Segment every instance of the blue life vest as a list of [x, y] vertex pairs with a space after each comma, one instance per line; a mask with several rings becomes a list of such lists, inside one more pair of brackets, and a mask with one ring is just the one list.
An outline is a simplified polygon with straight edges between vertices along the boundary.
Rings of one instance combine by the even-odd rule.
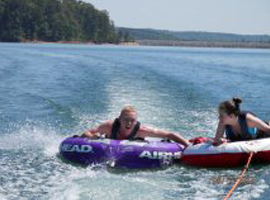
[[249, 140], [257, 138], [257, 133], [258, 131], [256, 127], [248, 127], [246, 119], [246, 116], [248, 113], [253, 115], [256, 116], [256, 115], [251, 112], [247, 111], [242, 111], [238, 117], [238, 121], [240, 125], [241, 129], [241, 133], [239, 134], [235, 134], [233, 131], [231, 126], [229, 125], [228, 124], [225, 128], [226, 137], [231, 141], [238, 141]]

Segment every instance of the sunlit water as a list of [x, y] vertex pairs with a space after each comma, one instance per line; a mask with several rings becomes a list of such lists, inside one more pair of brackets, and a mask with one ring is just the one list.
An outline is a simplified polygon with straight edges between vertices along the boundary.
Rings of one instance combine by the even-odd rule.
[[[236, 96], [243, 97], [243, 109], [251, 110], [264, 119], [270, 119], [270, 50], [178, 48], [98, 46], [43, 44], [10, 44], [0, 43], [0, 200], [90, 200], [114, 200], [122, 199], [126, 200], [143, 199], [149, 200], [176, 199], [186, 200], [201, 199], [221, 199], [225, 197], [242, 169], [205, 169], [176, 165], [163, 170], [123, 171], [102, 166], [91, 166], [84, 168], [63, 162], [58, 156], [58, 148], [61, 141], [66, 137], [76, 133], [80, 133], [104, 120], [116, 117], [124, 104], [132, 104], [138, 109], [140, 122], [148, 125], [177, 132], [188, 138], [199, 136], [213, 136], [217, 123], [216, 107], [220, 101]], [[270, 168], [266, 165], [261, 166], [252, 166], [246, 175], [246, 179], [238, 186], [231, 199], [269, 199], [270, 191]]]

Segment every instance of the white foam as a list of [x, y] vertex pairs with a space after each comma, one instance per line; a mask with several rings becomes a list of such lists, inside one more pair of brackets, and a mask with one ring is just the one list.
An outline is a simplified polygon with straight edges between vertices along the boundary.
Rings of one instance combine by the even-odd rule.
[[0, 145], [0, 149], [10, 150], [29, 149], [35, 149], [40, 148], [45, 150], [43, 151], [49, 155], [55, 154], [58, 150], [56, 147], [58, 146], [62, 138], [57, 132], [50, 127], [44, 127], [26, 124], [20, 127], [14, 131], [7, 134], [1, 136]]
[[3, 200], [7, 200], [7, 198], [3, 195], [0, 193], [0, 199]]

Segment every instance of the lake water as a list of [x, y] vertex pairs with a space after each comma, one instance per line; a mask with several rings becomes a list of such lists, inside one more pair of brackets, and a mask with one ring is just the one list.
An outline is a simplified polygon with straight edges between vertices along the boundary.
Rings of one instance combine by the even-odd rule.
[[[232, 169], [206, 169], [175, 165], [163, 170], [123, 171], [109, 168], [105, 166], [91, 166], [84, 168], [63, 162], [57, 155], [60, 142], [66, 137], [83, 131], [105, 120], [117, 117], [124, 104], [132, 104], [138, 109], [140, 122], [148, 125], [177, 132], [188, 138], [200, 136], [213, 136], [217, 125], [217, 115], [216, 108], [219, 102], [239, 95], [243, 100], [242, 108], [254, 112], [263, 119], [270, 120], [270, 50], [243, 49], [194, 48], [97, 46], [54, 44], [16, 44], [0, 43], [0, 200], [76, 200], [133, 200], [137, 199], [154, 200], [169, 200], [220, 199], [224, 198], [236, 180], [242, 168]], [[231, 199], [269, 199], [270, 191], [270, 166], [251, 166], [243, 183], [238, 186]]]

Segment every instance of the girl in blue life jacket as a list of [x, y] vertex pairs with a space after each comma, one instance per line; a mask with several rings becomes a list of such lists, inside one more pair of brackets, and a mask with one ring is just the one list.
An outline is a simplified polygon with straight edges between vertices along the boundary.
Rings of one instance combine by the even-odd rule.
[[260, 119], [254, 114], [248, 111], [241, 111], [240, 105], [243, 101], [239, 98], [234, 98], [232, 99], [221, 102], [218, 108], [219, 117], [219, 121], [218, 126], [215, 137], [213, 143], [216, 146], [222, 143], [224, 132], [226, 135], [226, 139], [230, 141], [241, 141], [246, 140], [257, 139], [266, 137], [270, 137], [270, 128], [269, 124], [265, 122]]

